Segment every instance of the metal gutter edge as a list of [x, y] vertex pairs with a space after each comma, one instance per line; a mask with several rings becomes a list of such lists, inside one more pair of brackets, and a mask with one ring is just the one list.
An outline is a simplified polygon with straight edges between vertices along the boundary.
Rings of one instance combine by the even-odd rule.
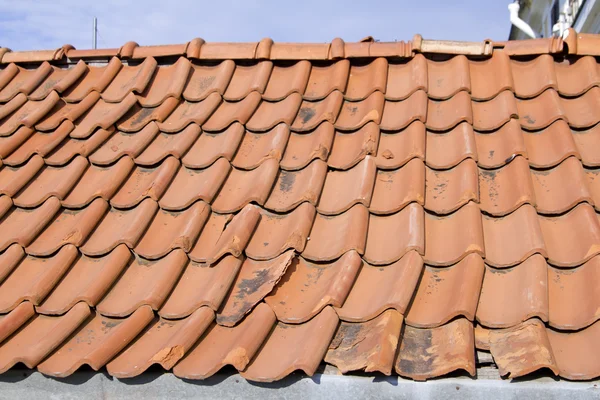
[[148, 372], [137, 378], [119, 381], [101, 372], [78, 372], [66, 379], [53, 379], [36, 372], [29, 372], [22, 370], [12, 370], [0, 375], [0, 399], [26, 398], [32, 400], [52, 398], [71, 399], [141, 399], [145, 400], [157, 398], [233, 398], [256, 399], [274, 398], [301, 399], [307, 398], [328, 400], [354, 398], [365, 398], [474, 399], [488, 398], [499, 399], [534, 398], [574, 400], [600, 398], [600, 381], [584, 382], [571, 382], [546, 378], [541, 378], [518, 382], [481, 377], [477, 379], [465, 377], [449, 377], [423, 382], [417, 382], [396, 377], [377, 377], [347, 376], [324, 373], [309, 377], [299, 373], [294, 373], [281, 381], [269, 384], [251, 384], [235, 373], [218, 374], [203, 381], [182, 381], [170, 373]]

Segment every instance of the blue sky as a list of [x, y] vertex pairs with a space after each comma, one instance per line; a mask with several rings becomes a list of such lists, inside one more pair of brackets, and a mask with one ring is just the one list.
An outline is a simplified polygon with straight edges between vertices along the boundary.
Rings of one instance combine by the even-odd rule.
[[356, 41], [369, 35], [381, 41], [410, 40], [416, 32], [428, 39], [466, 40], [479, 41], [488, 38], [495, 40], [506, 40], [510, 29], [507, 6], [510, 0], [352, 0], [338, 1], [316, 0], [215, 0], [209, 1], [197, 0], [0, 0], [0, 47], [8, 47], [14, 50], [54, 49], [68, 43], [82, 49], [92, 47], [92, 17], [97, 15], [99, 22], [98, 47], [118, 47], [131, 40], [143, 45], [182, 43], [197, 37], [210, 41], [257, 41], [266, 36], [280, 42], [327, 42], [337, 36], [347, 41]]

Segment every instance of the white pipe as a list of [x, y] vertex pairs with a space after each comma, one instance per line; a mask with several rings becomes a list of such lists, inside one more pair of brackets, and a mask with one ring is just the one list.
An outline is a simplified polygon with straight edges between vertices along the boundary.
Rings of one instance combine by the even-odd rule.
[[508, 5], [508, 9], [510, 14], [510, 22], [516, 27], [522, 31], [527, 35], [534, 39], [536, 38], [536, 34], [533, 30], [526, 22], [519, 18], [518, 13], [519, 15], [520, 6], [518, 2], [513, 2]]

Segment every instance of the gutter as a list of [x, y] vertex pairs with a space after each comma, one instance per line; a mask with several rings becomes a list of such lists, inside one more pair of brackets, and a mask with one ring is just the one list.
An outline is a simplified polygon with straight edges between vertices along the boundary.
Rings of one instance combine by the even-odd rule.
[[536, 35], [531, 26], [524, 21], [519, 16], [520, 5], [518, 1], [508, 4], [508, 8], [510, 15], [510, 21], [514, 26], [522, 31], [527, 35], [533, 39], [535, 39]]

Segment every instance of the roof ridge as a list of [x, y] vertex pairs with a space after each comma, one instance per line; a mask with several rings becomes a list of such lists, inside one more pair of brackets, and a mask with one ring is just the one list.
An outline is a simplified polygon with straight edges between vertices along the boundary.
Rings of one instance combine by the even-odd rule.
[[369, 36], [358, 42], [345, 42], [340, 38], [335, 38], [329, 43], [278, 43], [269, 38], [263, 39], [259, 42], [236, 43], [230, 42], [206, 42], [200, 38], [196, 38], [186, 43], [169, 45], [143, 46], [131, 41], [118, 48], [76, 50], [72, 45], [65, 45], [60, 48], [52, 50], [20, 51], [15, 52], [5, 47], [0, 47], [0, 64], [52, 61], [67, 59], [80, 60], [94, 60], [115, 57], [122, 59], [140, 59], [149, 57], [185, 56], [191, 59], [218, 60], [226, 59], [279, 60], [331, 60], [349, 58], [387, 57], [392, 58], [411, 58], [418, 53], [485, 56], [490, 56], [495, 49], [516, 56], [563, 53], [582, 55], [600, 55], [600, 34], [579, 34], [571, 28], [566, 33], [563, 38], [557, 37], [511, 41], [494, 41], [487, 39], [480, 42], [423, 39], [422, 35], [416, 34], [411, 41], [379, 42]]

